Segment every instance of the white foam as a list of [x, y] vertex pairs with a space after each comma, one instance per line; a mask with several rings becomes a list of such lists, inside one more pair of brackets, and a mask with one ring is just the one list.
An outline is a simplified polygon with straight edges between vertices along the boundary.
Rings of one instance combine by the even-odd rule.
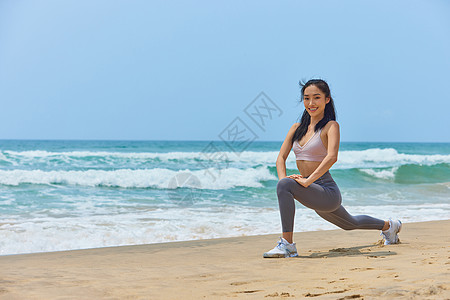
[[[123, 211], [112, 211], [108, 214], [97, 214], [91, 215], [82, 213], [78, 216], [60, 214], [58, 218], [47, 216], [42, 212], [32, 217], [9, 216], [0, 223], [0, 255], [80, 249], [111, 246], [132, 245], [214, 238], [279, 233], [281, 228], [278, 207], [256, 208], [226, 205], [207, 209], [203, 207], [178, 208], [174, 206], [163, 209], [149, 210], [137, 210], [133, 208]], [[450, 204], [441, 204], [362, 206], [346, 206], [347, 210], [354, 215], [365, 214], [384, 219], [391, 217], [400, 218], [404, 223], [413, 222], [449, 219]], [[314, 211], [297, 205], [294, 232], [307, 231], [337, 229], [336, 226], [321, 219]], [[378, 239], [378, 233], [374, 232], [374, 240]]]
[[[165, 188], [189, 187], [203, 189], [227, 189], [239, 186], [250, 187], [263, 187], [260, 181], [267, 180], [276, 180], [276, 176], [272, 175], [267, 167], [260, 167], [246, 169], [228, 168], [224, 169], [216, 168], [210, 168], [203, 170], [190, 171], [189, 169], [177, 171], [159, 168], [151, 169], [141, 169], [135, 170], [127, 169], [123, 169], [111, 171], [98, 170], [76, 171], [53, 171], [31, 170], [0, 170], [0, 184], [16, 186], [20, 184], [62, 184], [86, 186], [101, 186], [131, 188]], [[200, 183], [193, 186], [189, 184], [189, 180], [185, 185], [174, 185], [170, 183], [182, 174], [189, 174]]]
[[417, 164], [432, 165], [442, 163], [450, 163], [450, 155], [439, 155], [441, 154], [428, 155], [408, 154], [398, 153], [396, 149], [390, 148], [383, 149], [377, 148], [354, 151], [340, 151], [338, 161], [333, 167], [345, 169], [350, 168], [379, 167], [391, 167], [407, 164]]
[[371, 176], [382, 179], [394, 179], [395, 177], [395, 173], [397, 172], [398, 168], [399, 167], [394, 167], [388, 170], [377, 170], [379, 171], [372, 169], [361, 169], [359, 170]]
[[97, 157], [102, 158], [109, 157], [116, 158], [139, 159], [153, 159], [157, 158], [163, 161], [174, 160], [183, 160], [187, 159], [208, 160], [213, 158], [211, 157], [221, 157], [221, 159], [226, 159], [230, 161], [256, 161], [259, 163], [276, 161], [278, 153], [277, 151], [258, 152], [251, 151], [235, 152], [227, 151], [210, 153], [204, 152], [168, 152], [164, 153], [152, 152], [118, 152], [96, 151], [80, 151], [58, 152], [52, 152], [39, 150], [31, 151], [9, 151], [2, 151], [4, 153], [14, 157], [35, 158], [60, 157], [70, 157], [74, 158]]
[[450, 182], [443, 182], [445, 183], [441, 183], [439, 184], [446, 186], [449, 190], [450, 188]]
[[[127, 152], [85, 151], [55, 152], [38, 150], [32, 151], [8, 151], [0, 151], [0, 161], [4, 161], [9, 162], [15, 165], [23, 160], [29, 163], [30, 161], [42, 159], [47, 162], [50, 159], [61, 159], [62, 161], [69, 162], [74, 159], [89, 157], [104, 161], [112, 165], [116, 159], [135, 160], [139, 162], [145, 161], [151, 159], [158, 159], [164, 162], [168, 162], [172, 160], [183, 161], [193, 161], [197, 162], [221, 159], [227, 162], [240, 163], [248, 167], [259, 165], [274, 165], [279, 151], [267, 151], [261, 152], [249, 151], [237, 152], [227, 151], [210, 153], [202, 152], [169, 152], [165, 153], [147, 152]], [[403, 154], [392, 148], [371, 148], [371, 149], [352, 151], [339, 151], [339, 161], [332, 167], [341, 169], [356, 168], [387, 167], [393, 167], [405, 164], [420, 164], [431, 165], [441, 163], [450, 163], [450, 155], [432, 154], [434, 155]], [[295, 168], [295, 157], [292, 150], [287, 161], [289, 166]]]

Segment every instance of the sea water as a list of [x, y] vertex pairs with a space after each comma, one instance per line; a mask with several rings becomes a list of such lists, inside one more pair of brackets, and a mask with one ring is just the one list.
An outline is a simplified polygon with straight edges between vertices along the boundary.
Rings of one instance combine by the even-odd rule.
[[[243, 151], [237, 152], [221, 141], [38, 141], [2, 140], [0, 144], [0, 255], [141, 244], [275, 233], [279, 233], [281, 229], [276, 190], [278, 180], [275, 162], [282, 142], [254, 141]], [[341, 191], [344, 205], [352, 215], [366, 214], [383, 219], [393, 217], [409, 222], [450, 219], [450, 143], [344, 143], [340, 144], [339, 159], [330, 171]], [[320, 218], [316, 213], [296, 202], [295, 231], [307, 231], [333, 229], [338, 227]], [[298, 173], [292, 151], [286, 163], [288, 174]]]

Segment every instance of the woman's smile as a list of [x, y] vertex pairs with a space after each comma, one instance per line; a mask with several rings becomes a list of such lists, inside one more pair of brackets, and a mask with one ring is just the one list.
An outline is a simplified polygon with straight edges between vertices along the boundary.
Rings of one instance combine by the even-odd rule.
[[325, 94], [318, 88], [314, 85], [311, 85], [306, 88], [304, 93], [303, 100], [305, 108], [311, 116], [321, 119], [320, 117], [324, 112], [326, 104], [329, 102], [329, 98], [325, 96]]

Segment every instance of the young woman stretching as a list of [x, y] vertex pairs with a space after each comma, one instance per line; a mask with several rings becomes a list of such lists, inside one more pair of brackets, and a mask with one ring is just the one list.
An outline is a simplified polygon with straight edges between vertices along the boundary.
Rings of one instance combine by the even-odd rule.
[[[403, 226], [399, 219], [386, 221], [363, 215], [351, 216], [341, 204], [341, 195], [338, 187], [329, 172], [332, 165], [337, 161], [340, 137], [339, 126], [335, 119], [335, 109], [328, 84], [324, 80], [313, 79], [304, 84], [300, 82], [301, 90], [301, 97], [305, 107], [300, 123], [295, 123], [289, 131], [281, 147], [276, 163], [279, 180], [277, 187], [277, 192], [283, 233], [276, 247], [265, 253], [262, 257], [291, 257], [298, 256], [296, 246], [293, 242], [293, 233], [295, 209], [295, 199], [305, 206], [314, 210], [319, 216], [345, 230], [362, 229], [371, 229], [382, 230], [381, 234], [384, 238], [386, 245], [398, 243], [398, 234]], [[292, 147], [295, 153], [297, 166], [300, 173], [286, 176], [286, 167], [285, 163]]]

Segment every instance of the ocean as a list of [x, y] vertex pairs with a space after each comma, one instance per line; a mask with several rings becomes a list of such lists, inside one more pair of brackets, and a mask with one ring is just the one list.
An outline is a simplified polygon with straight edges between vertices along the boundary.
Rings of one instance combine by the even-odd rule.
[[[255, 141], [242, 151], [237, 151], [221, 141], [58, 141], [0, 140], [0, 255], [41, 252], [215, 238], [280, 233], [281, 227], [276, 193], [277, 175], [275, 162], [282, 142]], [[341, 190], [344, 205], [351, 214], [366, 214], [383, 219], [391, 217], [410, 222], [450, 219], [450, 143], [349, 143], [341, 142], [338, 162], [329, 170]], [[320, 218], [316, 213], [296, 202], [295, 232], [334, 229], [338, 228]], [[287, 161], [287, 174], [298, 173], [292, 151]]]

